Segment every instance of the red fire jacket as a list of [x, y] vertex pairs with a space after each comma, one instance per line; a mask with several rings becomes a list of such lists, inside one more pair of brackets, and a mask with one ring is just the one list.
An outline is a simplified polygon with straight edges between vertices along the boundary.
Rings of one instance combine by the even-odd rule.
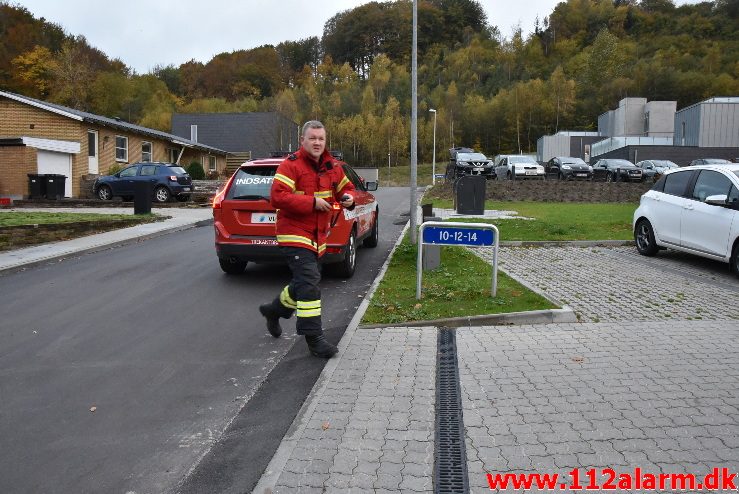
[[292, 154], [280, 164], [276, 172], [271, 189], [271, 204], [278, 210], [276, 224], [277, 241], [280, 246], [302, 247], [315, 251], [320, 256], [324, 253], [326, 246], [326, 236], [332, 211], [315, 211], [315, 198], [319, 197], [330, 203], [339, 201], [346, 192], [354, 197], [355, 187], [344, 173], [340, 162], [336, 161], [326, 149], [319, 164], [301, 147], [296, 153]]

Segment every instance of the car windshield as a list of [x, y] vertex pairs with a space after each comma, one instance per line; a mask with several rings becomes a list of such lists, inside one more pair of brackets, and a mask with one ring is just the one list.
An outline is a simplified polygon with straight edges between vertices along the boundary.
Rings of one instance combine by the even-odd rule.
[[615, 159], [617, 160], [609, 160], [608, 164], [612, 165], [619, 166], [634, 166], [632, 163], [626, 160], [619, 160]]
[[186, 174], [187, 172], [182, 167], [178, 166], [169, 166], [164, 169], [166, 172], [166, 168], [169, 168], [170, 173], [179, 174]]
[[231, 188], [228, 192], [226, 198], [231, 199], [256, 200], [261, 199], [269, 200], [272, 183], [277, 168], [274, 166], [264, 166], [260, 167], [245, 167], [238, 170], [232, 184]]
[[537, 164], [536, 160], [532, 157], [528, 156], [510, 156], [509, 158], [509, 162], [512, 163], [530, 163]]
[[565, 164], [571, 164], [586, 165], [586, 164], [583, 159], [577, 158], [561, 158], [562, 163]]
[[457, 153], [457, 161], [483, 161], [487, 160], [486, 156], [481, 153]]
[[731, 163], [731, 162], [725, 159], [704, 159], [704, 163], [707, 164], [727, 164]]
[[654, 160], [653, 162], [655, 166], [662, 168], [678, 168], [678, 165], [671, 161], [667, 160]]

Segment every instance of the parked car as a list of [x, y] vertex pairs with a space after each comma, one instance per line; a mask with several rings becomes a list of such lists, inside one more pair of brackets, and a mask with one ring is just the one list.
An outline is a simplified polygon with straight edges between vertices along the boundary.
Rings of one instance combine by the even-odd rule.
[[532, 156], [524, 155], [497, 155], [495, 161], [495, 175], [497, 179], [507, 179], [511, 180], [520, 179], [545, 179], [545, 169]]
[[593, 172], [593, 168], [580, 158], [576, 157], [554, 157], [548, 161], [545, 167], [545, 172], [548, 177], [555, 177], [560, 180], [592, 180]]
[[137, 182], [148, 181], [151, 185], [154, 200], [162, 203], [167, 202], [174, 197], [182, 201], [188, 200], [194, 189], [190, 175], [179, 165], [171, 163], [149, 162], [144, 162], [131, 165], [112, 175], [98, 177], [93, 184], [93, 192], [100, 200], [110, 200], [117, 196], [122, 197], [125, 202], [133, 199]]
[[483, 176], [487, 179], [494, 178], [494, 174], [493, 161], [487, 158], [484, 154], [477, 152], [470, 148], [460, 147], [450, 148], [450, 160], [445, 174], [447, 180], [453, 180], [468, 175], [479, 176]]
[[[283, 261], [276, 237], [275, 225], [277, 212], [270, 204], [270, 195], [273, 178], [282, 158], [267, 158], [244, 162], [212, 201], [215, 235], [215, 248], [221, 269], [228, 274], [239, 274], [244, 272], [248, 262]], [[368, 247], [377, 247], [379, 235], [379, 207], [372, 191], [377, 190], [377, 182], [364, 182], [349, 165], [341, 163], [345, 173], [356, 189], [354, 211], [344, 210], [339, 203], [332, 203], [333, 213], [328, 234], [327, 248], [320, 260], [329, 270], [342, 277], [352, 277], [356, 266], [356, 250], [359, 242]]]
[[678, 168], [678, 165], [671, 161], [667, 160], [644, 160], [639, 162], [634, 165], [641, 169], [642, 169], [644, 180], [656, 180], [663, 175], [666, 170]]
[[731, 164], [732, 162], [728, 160], [719, 158], [704, 158], [700, 159], [696, 159], [691, 161], [690, 166], [694, 166], [714, 164], [722, 165], [725, 164]]
[[643, 175], [642, 170], [629, 161], [621, 159], [599, 159], [593, 166], [593, 180], [599, 180], [608, 182], [631, 181], [643, 181]]
[[729, 263], [733, 272], [739, 276], [739, 164], [724, 165], [701, 165], [668, 170], [641, 199], [633, 218], [633, 230], [638, 253], [647, 256], [654, 256], [661, 248], [669, 248]]

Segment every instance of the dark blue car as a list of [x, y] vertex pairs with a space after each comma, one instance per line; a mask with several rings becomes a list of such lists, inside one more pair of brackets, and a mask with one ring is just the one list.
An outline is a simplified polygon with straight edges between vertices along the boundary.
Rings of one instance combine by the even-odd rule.
[[100, 200], [110, 200], [116, 196], [122, 197], [125, 202], [133, 199], [136, 182], [147, 181], [151, 183], [154, 201], [165, 203], [174, 197], [182, 201], [187, 201], [194, 189], [190, 175], [180, 165], [169, 163], [145, 162], [131, 165], [113, 175], [99, 177], [94, 183], [93, 192]]

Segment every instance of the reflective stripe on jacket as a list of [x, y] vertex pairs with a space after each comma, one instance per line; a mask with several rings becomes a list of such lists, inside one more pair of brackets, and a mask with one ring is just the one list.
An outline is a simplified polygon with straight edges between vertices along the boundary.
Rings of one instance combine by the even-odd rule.
[[271, 205], [277, 209], [276, 231], [278, 244], [282, 246], [302, 247], [315, 251], [319, 256], [324, 253], [326, 246], [326, 236], [333, 211], [315, 211], [315, 198], [321, 198], [330, 203], [339, 202], [342, 195], [348, 193], [354, 196], [355, 187], [344, 173], [340, 162], [336, 161], [328, 151], [324, 151], [319, 164], [301, 147], [297, 152], [291, 155], [280, 164], [275, 174], [271, 189]]

